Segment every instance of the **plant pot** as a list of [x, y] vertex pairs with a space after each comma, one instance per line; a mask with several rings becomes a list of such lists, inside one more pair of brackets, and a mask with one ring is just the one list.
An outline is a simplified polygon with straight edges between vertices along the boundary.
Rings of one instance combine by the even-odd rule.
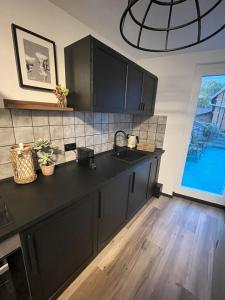
[[59, 108], [65, 108], [67, 105], [66, 97], [61, 96], [63, 97], [59, 98], [58, 99], [58, 103], [57, 103]]
[[49, 176], [54, 174], [55, 169], [55, 165], [46, 166], [42, 165], [41, 167], [42, 173], [44, 176]]

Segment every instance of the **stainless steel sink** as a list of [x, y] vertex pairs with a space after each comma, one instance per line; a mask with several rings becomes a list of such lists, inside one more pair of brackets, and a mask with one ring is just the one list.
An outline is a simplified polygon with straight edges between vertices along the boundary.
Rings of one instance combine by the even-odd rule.
[[112, 156], [115, 160], [116, 159], [130, 163], [134, 162], [146, 156], [146, 153], [144, 153], [140, 151], [136, 150], [131, 150], [126, 148], [121, 150], [120, 150], [112, 154]]

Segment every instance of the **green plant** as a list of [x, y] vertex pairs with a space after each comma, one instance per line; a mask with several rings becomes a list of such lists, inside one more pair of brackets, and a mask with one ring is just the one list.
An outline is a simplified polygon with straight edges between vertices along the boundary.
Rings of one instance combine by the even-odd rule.
[[39, 163], [42, 167], [43, 165], [46, 166], [53, 165], [55, 162], [52, 157], [53, 155], [53, 153], [39, 152], [37, 152], [38, 160]]
[[54, 157], [53, 155], [57, 153], [58, 147], [53, 144], [50, 141], [40, 138], [35, 141], [33, 148], [35, 151], [37, 155], [38, 161], [41, 166], [49, 166], [54, 164], [55, 162]]
[[203, 77], [201, 85], [200, 92], [198, 100], [198, 107], [211, 107], [210, 105], [212, 96], [214, 96], [220, 89], [224, 87], [224, 84], [219, 82], [215, 80], [207, 80], [207, 76], [206, 78]]
[[188, 153], [192, 153], [192, 151], [194, 151], [198, 146], [198, 142], [194, 136], [192, 134], [191, 139], [189, 146]]
[[65, 97], [69, 94], [69, 88], [68, 90], [65, 86], [64, 88], [60, 83], [59, 85], [57, 85], [55, 90], [54, 91], [55, 96], [57, 97], [59, 101], [64, 101]]
[[209, 137], [211, 134], [215, 134], [218, 133], [218, 128], [213, 124], [208, 124], [204, 129], [203, 134], [205, 137]]

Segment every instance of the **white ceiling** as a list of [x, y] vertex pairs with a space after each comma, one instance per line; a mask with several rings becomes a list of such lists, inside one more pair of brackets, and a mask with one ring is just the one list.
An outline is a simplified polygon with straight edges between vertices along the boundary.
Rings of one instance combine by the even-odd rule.
[[[97, 32], [105, 38], [109, 40], [128, 53], [136, 59], [140, 59], [163, 55], [138, 50], [128, 45], [122, 38], [120, 34], [119, 25], [121, 16], [127, 5], [128, 0], [48, 0], [50, 1]], [[183, 4], [179, 4], [173, 12], [171, 24], [178, 25], [186, 22], [196, 17], [195, 6], [195, 0], [186, 0]], [[204, 18], [207, 22], [202, 22], [202, 30], [203, 36], [210, 34], [222, 26], [225, 22], [225, 0], [220, 4], [211, 17]], [[224, 30], [209, 40], [196, 46], [181, 51], [171, 52], [167, 55], [179, 53], [220, 49], [225, 48], [225, 30]], [[155, 3], [152, 7], [153, 10], [149, 18], [146, 19], [146, 25], [150, 24], [159, 27], [167, 25], [168, 11], [163, 8], [159, 8]], [[173, 45], [180, 45], [196, 38], [196, 34], [197, 27], [193, 26], [188, 30], [180, 31], [175, 35], [173, 32], [170, 36]], [[165, 40], [165, 36], [153, 34], [150, 35], [143, 31], [143, 40], [144, 46], [158, 47], [163, 45], [161, 40]], [[149, 2], [149, 0], [140, 0], [133, 11], [136, 17], [143, 18], [144, 10]], [[134, 40], [137, 40], [137, 30], [133, 23], [128, 21], [126, 28], [129, 37]], [[219, 0], [199, 0], [201, 11], [203, 13]], [[160, 0], [166, 2], [170, 0]]]

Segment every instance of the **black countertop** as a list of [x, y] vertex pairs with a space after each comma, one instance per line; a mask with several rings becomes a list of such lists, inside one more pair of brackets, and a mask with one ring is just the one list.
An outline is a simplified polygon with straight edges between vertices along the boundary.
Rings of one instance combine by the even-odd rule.
[[19, 232], [53, 214], [59, 210], [75, 202], [98, 188], [107, 182], [107, 181], [132, 167], [139, 162], [153, 157], [162, 155], [164, 151], [158, 148], [155, 152], [149, 153], [137, 162], [131, 164], [115, 159], [111, 158], [111, 152], [106, 152], [96, 156], [95, 161], [96, 161], [97, 169], [93, 170], [80, 166], [73, 161], [68, 163], [57, 166], [54, 176], [47, 176], [39, 175], [37, 180], [32, 183], [24, 185], [18, 185], [11, 179], [0, 182], [0, 198], [4, 200], [11, 216], [12, 216], [13, 222], [4, 227], [0, 228], [0, 241], [1, 241], [14, 234]]

